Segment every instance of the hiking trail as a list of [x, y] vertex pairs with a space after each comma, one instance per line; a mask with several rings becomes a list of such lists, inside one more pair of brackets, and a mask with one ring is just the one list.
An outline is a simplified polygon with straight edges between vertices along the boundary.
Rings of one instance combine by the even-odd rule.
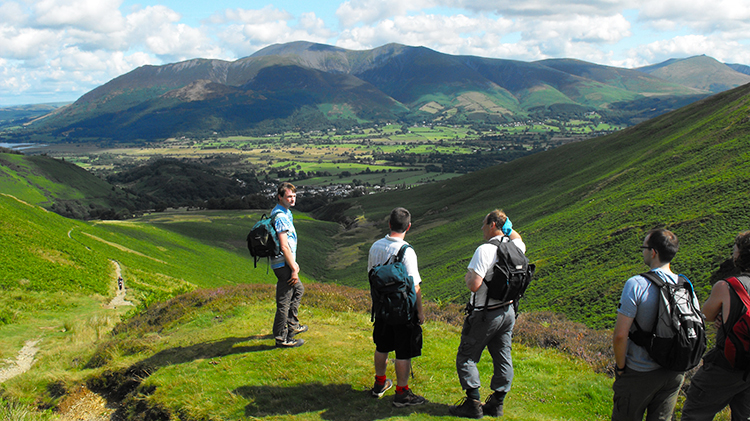
[[117, 284], [117, 292], [115, 297], [111, 300], [109, 304], [104, 307], [113, 309], [119, 306], [131, 306], [135, 305], [132, 302], [125, 300], [126, 290], [124, 281], [121, 275], [121, 268], [120, 263], [114, 260], [111, 260], [115, 267], [115, 277]]
[[10, 366], [0, 369], [0, 383], [2, 383], [11, 378], [12, 378], [29, 370], [34, 361], [35, 356], [39, 349], [36, 345], [42, 340], [38, 339], [36, 340], [30, 340], [26, 342], [24, 346], [19, 352], [15, 361], [5, 360], [10, 363]]

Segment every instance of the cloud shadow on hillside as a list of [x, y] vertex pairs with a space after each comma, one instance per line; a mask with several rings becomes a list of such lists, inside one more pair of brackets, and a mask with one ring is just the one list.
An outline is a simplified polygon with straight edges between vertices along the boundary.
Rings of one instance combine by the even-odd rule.
[[267, 386], [241, 386], [232, 392], [251, 401], [245, 408], [245, 417], [260, 417], [282, 415], [296, 415], [311, 412], [321, 412], [320, 417], [326, 420], [337, 421], [355, 420], [360, 421], [370, 421], [397, 416], [407, 416], [413, 413], [427, 414], [435, 416], [443, 416], [448, 415], [448, 405], [428, 402], [424, 405], [402, 408], [396, 408], [391, 405], [393, 394], [387, 394], [383, 399], [373, 399], [368, 390], [354, 390], [350, 384], [324, 384], [315, 382], [289, 387]]

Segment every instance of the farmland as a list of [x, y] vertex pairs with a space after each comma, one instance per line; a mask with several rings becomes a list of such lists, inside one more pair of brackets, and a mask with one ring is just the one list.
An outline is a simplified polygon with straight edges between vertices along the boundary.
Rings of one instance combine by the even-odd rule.
[[292, 180], [302, 186], [322, 186], [336, 184], [351, 184], [372, 187], [376, 186], [415, 185], [442, 180], [568, 143], [618, 130], [623, 128], [600, 123], [595, 113], [585, 119], [562, 122], [555, 120], [525, 123], [456, 125], [419, 125], [411, 126], [392, 124], [335, 131], [290, 131], [262, 136], [240, 136], [197, 138], [180, 137], [157, 142], [129, 144], [115, 144], [94, 139], [79, 144], [55, 143], [36, 150], [77, 164], [102, 177], [160, 158], [186, 159], [209, 165], [225, 173], [252, 172], [259, 178]]

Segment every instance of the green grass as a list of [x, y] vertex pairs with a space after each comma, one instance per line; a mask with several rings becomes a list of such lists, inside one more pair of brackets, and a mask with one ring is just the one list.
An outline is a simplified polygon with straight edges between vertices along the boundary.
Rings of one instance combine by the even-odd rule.
[[[71, 390], [77, 382], [85, 381], [92, 390], [120, 396], [125, 414], [161, 413], [184, 419], [218, 420], [265, 419], [374, 419], [434, 419], [448, 416], [447, 408], [463, 395], [455, 373], [455, 354], [460, 336], [460, 327], [432, 320], [424, 326], [425, 342], [422, 356], [414, 360], [412, 388], [431, 402], [423, 406], [407, 409], [394, 409], [390, 403], [392, 391], [380, 400], [372, 399], [367, 392], [373, 381], [371, 324], [360, 300], [364, 295], [341, 289], [310, 284], [299, 317], [312, 328], [304, 336], [307, 342], [302, 348], [286, 350], [274, 349], [270, 329], [274, 306], [271, 286], [247, 286], [197, 291], [152, 307], [117, 326], [111, 335], [83, 353], [77, 366], [53, 367], [65, 361], [64, 356], [49, 351], [42, 354], [39, 364], [47, 369], [47, 375], [33, 371], [10, 380], [5, 386], [11, 395], [34, 396], [30, 386], [42, 386], [40, 379], [51, 374], [63, 379], [58, 387]], [[595, 372], [585, 363], [556, 351], [516, 345], [513, 350], [515, 372], [514, 387], [506, 401], [506, 420], [587, 420], [608, 419], [611, 403], [611, 378]], [[486, 353], [479, 365], [483, 381], [488, 384], [492, 361]], [[57, 338], [48, 339], [48, 347], [65, 340], [61, 333]], [[41, 393], [51, 404], [58, 400], [47, 393]], [[483, 396], [491, 393], [485, 386], [481, 391]], [[389, 365], [388, 376], [394, 377], [393, 368]]]

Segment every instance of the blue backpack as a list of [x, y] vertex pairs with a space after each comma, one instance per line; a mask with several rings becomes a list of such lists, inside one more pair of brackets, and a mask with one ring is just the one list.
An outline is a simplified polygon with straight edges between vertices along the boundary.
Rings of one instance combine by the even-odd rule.
[[393, 260], [389, 259], [385, 264], [373, 267], [369, 273], [369, 278], [372, 300], [371, 321], [380, 320], [389, 325], [401, 325], [409, 323], [416, 319], [416, 292], [412, 276], [409, 276], [402, 261], [406, 250], [410, 245], [404, 244]]

